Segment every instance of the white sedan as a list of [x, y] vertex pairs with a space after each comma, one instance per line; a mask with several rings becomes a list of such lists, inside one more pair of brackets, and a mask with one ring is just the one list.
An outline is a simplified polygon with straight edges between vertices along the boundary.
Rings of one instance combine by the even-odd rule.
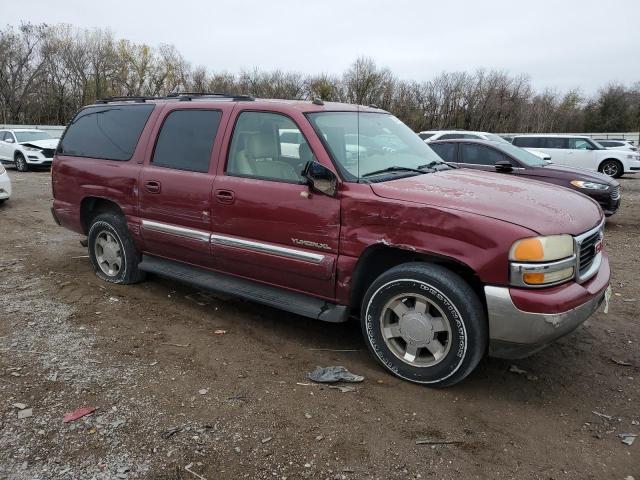
[[5, 130], [0, 130], [0, 163], [9, 164], [14, 164], [17, 170], [21, 172], [26, 172], [32, 167], [47, 167], [51, 166], [53, 156], [59, 142], [59, 139], [54, 138], [45, 131], [33, 129], [7, 129]]
[[4, 203], [4, 202], [10, 198], [11, 194], [11, 182], [6, 170], [2, 164], [0, 164], [0, 204]]

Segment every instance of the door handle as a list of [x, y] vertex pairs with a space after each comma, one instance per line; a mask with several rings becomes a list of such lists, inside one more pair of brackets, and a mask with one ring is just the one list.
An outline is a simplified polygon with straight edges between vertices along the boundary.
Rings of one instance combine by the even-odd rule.
[[149, 193], [154, 194], [159, 194], [161, 190], [161, 186], [160, 182], [150, 180], [152, 181], [146, 181], [144, 184], [144, 190]]
[[233, 204], [235, 200], [235, 195], [233, 191], [227, 190], [216, 190], [215, 193], [216, 200], [220, 203], [225, 204]]

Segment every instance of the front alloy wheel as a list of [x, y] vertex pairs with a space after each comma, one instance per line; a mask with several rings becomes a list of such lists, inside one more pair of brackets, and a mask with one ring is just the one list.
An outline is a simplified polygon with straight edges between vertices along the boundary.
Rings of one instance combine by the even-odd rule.
[[600, 171], [605, 174], [613, 178], [618, 178], [622, 176], [623, 172], [623, 168], [619, 161], [615, 160], [606, 160], [601, 166]]
[[385, 368], [398, 377], [414, 382], [438, 387], [449, 386], [459, 382], [472, 372], [486, 351], [488, 339], [488, 329], [484, 309], [477, 295], [465, 280], [452, 271], [442, 266], [426, 263], [407, 263], [396, 266], [379, 276], [367, 290], [361, 306], [361, 324], [368, 348]]

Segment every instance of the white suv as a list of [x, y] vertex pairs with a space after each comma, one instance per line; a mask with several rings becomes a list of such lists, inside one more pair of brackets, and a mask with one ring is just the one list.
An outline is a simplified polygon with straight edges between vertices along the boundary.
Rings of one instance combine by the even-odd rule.
[[417, 135], [427, 143], [438, 140], [465, 139], [471, 139], [488, 140], [498, 142], [509, 143], [498, 135], [486, 132], [459, 130], [433, 130], [431, 131], [421, 131]]
[[59, 140], [52, 137], [48, 133], [41, 130], [31, 129], [6, 129], [0, 131], [0, 163], [7, 164], [14, 164], [17, 170], [21, 172], [26, 172], [31, 167], [47, 167], [51, 166], [53, 156], [58, 144]]
[[587, 169], [604, 173], [616, 179], [626, 173], [640, 173], [640, 154], [627, 150], [612, 150], [603, 148], [587, 136], [546, 134], [515, 135], [512, 144], [528, 150], [532, 149], [549, 154], [555, 164]]

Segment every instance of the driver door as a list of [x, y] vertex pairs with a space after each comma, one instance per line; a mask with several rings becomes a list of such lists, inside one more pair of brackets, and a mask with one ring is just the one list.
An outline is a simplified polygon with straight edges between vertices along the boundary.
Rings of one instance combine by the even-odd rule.
[[[340, 203], [337, 198], [311, 192], [301, 174], [305, 164], [315, 158], [308, 140], [313, 131], [303, 132], [292, 118], [282, 113], [245, 110], [237, 112], [230, 122], [234, 127], [232, 132], [227, 132], [225, 143], [227, 147], [226, 163], [222, 161], [214, 182], [211, 249], [217, 268], [229, 273], [270, 284], [319, 296], [334, 297], [335, 276], [340, 224]], [[299, 138], [299, 145], [291, 145], [293, 138]]]

